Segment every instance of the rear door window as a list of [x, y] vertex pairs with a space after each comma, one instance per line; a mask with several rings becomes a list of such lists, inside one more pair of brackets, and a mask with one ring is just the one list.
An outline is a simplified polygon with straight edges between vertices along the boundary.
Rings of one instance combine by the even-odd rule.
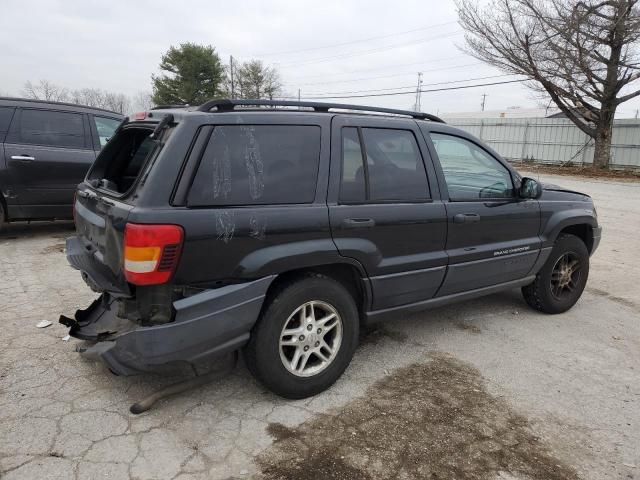
[[188, 196], [188, 206], [213, 206], [312, 203], [315, 197], [320, 151], [321, 127], [306, 125], [235, 125], [215, 127], [203, 155]]
[[23, 109], [20, 116], [19, 131], [19, 143], [69, 148], [85, 148], [85, 135], [83, 115], [76, 113], [31, 109]]
[[[349, 127], [342, 130], [343, 150], [342, 177], [340, 199], [343, 203], [374, 202], [410, 202], [428, 200], [430, 195], [426, 173], [420, 150], [413, 132], [409, 130], [378, 128], [361, 128], [363, 146], [359, 140], [357, 128]], [[366, 156], [366, 163], [362, 160]]]
[[93, 116], [93, 119], [100, 143], [100, 147], [104, 147], [109, 140], [110, 140], [121, 121], [116, 119], [110, 118], [105, 117]]

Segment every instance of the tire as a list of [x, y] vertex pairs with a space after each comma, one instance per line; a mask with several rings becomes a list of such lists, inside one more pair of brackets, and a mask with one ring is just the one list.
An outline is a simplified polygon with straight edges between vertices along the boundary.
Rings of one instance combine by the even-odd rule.
[[[309, 274], [281, 286], [269, 298], [244, 350], [244, 355], [247, 366], [256, 379], [273, 392], [288, 399], [300, 399], [315, 395], [329, 388], [342, 374], [349, 364], [358, 342], [359, 326], [358, 310], [352, 296], [340, 283], [321, 274]], [[294, 366], [296, 350], [299, 356]], [[296, 333], [287, 335], [288, 331]]]
[[6, 213], [3, 200], [1, 194], [0, 196], [0, 232], [2, 232], [4, 227], [6, 223]]
[[589, 271], [589, 253], [583, 241], [574, 235], [566, 234], [561, 234], [556, 241], [549, 257], [544, 265], [537, 275], [533, 283], [522, 288], [522, 293], [527, 303], [533, 308], [544, 313], [553, 314], [563, 313], [571, 308], [579, 299], [586, 285]]

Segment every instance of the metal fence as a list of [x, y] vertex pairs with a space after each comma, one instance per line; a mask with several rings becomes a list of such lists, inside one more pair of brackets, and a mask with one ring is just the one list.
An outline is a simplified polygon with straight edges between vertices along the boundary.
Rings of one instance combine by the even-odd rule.
[[[592, 164], [594, 151], [593, 140], [567, 119], [534, 118], [450, 119], [445, 119], [448, 124], [462, 129], [481, 139], [510, 161], [562, 165], [560, 164], [587, 165]], [[640, 169], [640, 119], [615, 120], [613, 132], [611, 154], [611, 167], [618, 169]]]

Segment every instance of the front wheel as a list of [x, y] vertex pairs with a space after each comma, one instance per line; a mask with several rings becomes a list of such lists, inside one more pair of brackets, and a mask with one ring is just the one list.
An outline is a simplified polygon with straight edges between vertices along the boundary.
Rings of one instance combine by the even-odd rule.
[[563, 313], [571, 308], [579, 299], [586, 285], [589, 271], [589, 253], [583, 241], [574, 235], [564, 234], [558, 237], [548, 259], [536, 277], [533, 283], [522, 288], [523, 295], [527, 303], [536, 310], [551, 314]]
[[341, 284], [325, 276], [312, 274], [282, 286], [271, 298], [255, 327], [244, 353], [247, 366], [257, 379], [276, 394], [293, 399], [305, 398], [324, 391], [340, 377], [350, 362], [357, 344], [358, 334], [358, 312], [353, 298]]

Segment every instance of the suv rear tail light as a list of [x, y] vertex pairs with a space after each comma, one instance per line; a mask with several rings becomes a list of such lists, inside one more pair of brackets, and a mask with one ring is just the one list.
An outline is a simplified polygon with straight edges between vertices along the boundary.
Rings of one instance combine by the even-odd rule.
[[177, 266], [182, 246], [184, 235], [182, 227], [175, 225], [152, 225], [127, 223], [125, 228], [124, 243], [124, 269], [126, 280], [130, 283], [140, 286], [163, 284], [169, 282], [173, 275]]

